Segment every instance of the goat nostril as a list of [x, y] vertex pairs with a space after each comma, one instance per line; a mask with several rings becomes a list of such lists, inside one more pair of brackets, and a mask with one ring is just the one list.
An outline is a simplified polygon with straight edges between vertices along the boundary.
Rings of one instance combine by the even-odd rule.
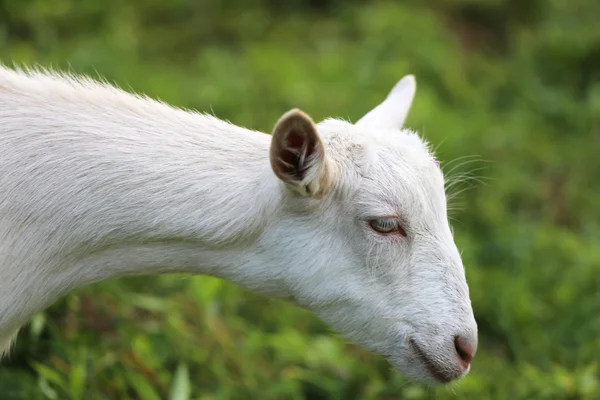
[[474, 350], [473, 346], [469, 340], [464, 338], [460, 336], [455, 336], [455, 347], [458, 354], [461, 360], [468, 366], [471, 362], [473, 358], [474, 354]]

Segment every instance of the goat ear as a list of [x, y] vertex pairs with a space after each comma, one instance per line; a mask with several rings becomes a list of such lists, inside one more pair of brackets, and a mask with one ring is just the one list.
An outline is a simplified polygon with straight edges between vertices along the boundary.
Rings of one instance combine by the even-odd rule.
[[364, 116], [355, 125], [382, 129], [399, 129], [403, 127], [405, 121], [413, 101], [416, 90], [416, 81], [414, 75], [407, 75], [398, 82], [390, 92], [385, 100]]
[[328, 190], [330, 185], [329, 174], [329, 168], [326, 157], [324, 146], [317, 132], [316, 126], [310, 117], [298, 109], [293, 109], [282, 116], [277, 123], [272, 134], [272, 141], [270, 149], [270, 158], [271, 166], [276, 176], [284, 182], [293, 190], [305, 196], [319, 196]]

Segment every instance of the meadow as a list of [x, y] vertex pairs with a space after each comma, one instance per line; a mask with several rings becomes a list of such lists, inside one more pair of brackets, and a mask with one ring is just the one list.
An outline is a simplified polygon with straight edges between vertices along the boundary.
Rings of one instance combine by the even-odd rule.
[[273, 399], [600, 399], [600, 7], [595, 0], [487, 0], [368, 1], [364, 0], [278, 1], [158, 0], [0, 0], [0, 63], [45, 66], [104, 78], [127, 90], [144, 93], [174, 105], [208, 112], [242, 126], [269, 133], [281, 113], [298, 106], [317, 120], [333, 115], [354, 121], [380, 101], [401, 76], [411, 73], [417, 77], [417, 95], [406, 125], [431, 141], [446, 172], [462, 178], [452, 189], [451, 216], [457, 245], [461, 249], [479, 329], [479, 349], [468, 377], [451, 387], [431, 388], [409, 382], [381, 359], [345, 342], [310, 313], [212, 278], [173, 275], [121, 279], [78, 290], [38, 315], [23, 329], [12, 354], [0, 367], [0, 399], [144, 400]]

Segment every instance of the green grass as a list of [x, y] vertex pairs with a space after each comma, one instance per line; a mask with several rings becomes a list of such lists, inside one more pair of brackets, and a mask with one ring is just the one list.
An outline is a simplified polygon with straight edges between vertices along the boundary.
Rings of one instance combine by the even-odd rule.
[[379, 101], [403, 74], [414, 73], [418, 81], [417, 97], [407, 123], [437, 146], [440, 160], [457, 174], [471, 171], [478, 180], [467, 182], [457, 200], [463, 207], [451, 213], [457, 242], [462, 251], [480, 332], [480, 347], [469, 376], [453, 387], [432, 389], [408, 382], [382, 360], [342, 341], [311, 314], [287, 304], [255, 295], [228, 283], [209, 278], [176, 275], [116, 280], [77, 291], [37, 316], [21, 333], [14, 352], [0, 369], [0, 399], [388, 399], [600, 399], [600, 119], [600, 3], [593, 1], [532, 0], [516, 2], [459, 0], [445, 1], [356, 1], [292, 2], [255, 1], [251, 7], [241, 2], [174, 0], [85, 0], [0, 0], [0, 60], [6, 63], [38, 64], [102, 76], [125, 88], [158, 97], [172, 104], [210, 112], [243, 126], [269, 132], [279, 116], [292, 107], [300, 107], [318, 120], [332, 115], [355, 120]]

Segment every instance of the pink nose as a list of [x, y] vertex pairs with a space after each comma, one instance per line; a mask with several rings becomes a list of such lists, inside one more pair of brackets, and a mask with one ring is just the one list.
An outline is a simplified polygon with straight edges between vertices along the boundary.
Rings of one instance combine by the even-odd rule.
[[455, 339], [455, 346], [457, 353], [462, 361], [465, 369], [469, 366], [474, 356], [475, 352], [475, 346], [472, 341], [464, 337], [456, 336]]

